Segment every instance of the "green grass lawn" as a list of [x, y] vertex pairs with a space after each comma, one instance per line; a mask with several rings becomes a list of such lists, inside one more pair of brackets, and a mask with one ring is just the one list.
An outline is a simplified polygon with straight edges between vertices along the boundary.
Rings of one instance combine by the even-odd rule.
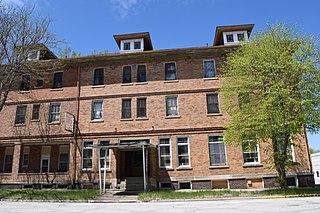
[[139, 199], [145, 201], [151, 200], [174, 199], [190, 199], [213, 198], [217, 198], [217, 197], [221, 198], [226, 197], [258, 197], [267, 196], [290, 195], [299, 195], [303, 196], [308, 195], [315, 194], [320, 196], [320, 188], [297, 188], [295, 189], [290, 189], [282, 190], [278, 189], [262, 190], [257, 191], [241, 190], [219, 190], [197, 191], [182, 191], [164, 190], [145, 192], [139, 193]]
[[0, 199], [7, 199], [28, 200], [84, 200], [93, 199], [97, 197], [99, 195], [99, 191], [95, 190], [0, 190]]

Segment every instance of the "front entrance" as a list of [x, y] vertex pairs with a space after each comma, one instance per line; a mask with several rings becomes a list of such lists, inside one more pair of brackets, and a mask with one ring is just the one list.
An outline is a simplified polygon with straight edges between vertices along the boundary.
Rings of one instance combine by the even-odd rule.
[[122, 163], [122, 165], [124, 168], [124, 176], [127, 177], [143, 177], [143, 162], [142, 151], [140, 150], [136, 150], [138, 151], [125, 151], [121, 152], [124, 156], [124, 160], [125, 164], [123, 165]]

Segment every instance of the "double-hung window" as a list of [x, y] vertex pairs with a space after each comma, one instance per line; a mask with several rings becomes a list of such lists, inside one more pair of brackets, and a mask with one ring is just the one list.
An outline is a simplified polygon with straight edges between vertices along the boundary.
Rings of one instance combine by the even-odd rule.
[[259, 155], [258, 144], [252, 140], [247, 140], [242, 143], [242, 147], [243, 157], [244, 164], [256, 164], [260, 162]]
[[103, 85], [104, 83], [104, 69], [102, 68], [97, 68], [95, 69], [94, 70], [94, 74], [93, 79], [94, 77], [93, 84], [94, 85]]
[[218, 95], [216, 94], [207, 94], [206, 98], [207, 102], [207, 113], [209, 114], [218, 113], [220, 112], [219, 107]]
[[60, 121], [60, 104], [51, 104], [49, 110], [49, 123], [59, 123]]
[[3, 172], [7, 173], [11, 173], [12, 171], [13, 160], [13, 156], [14, 148], [12, 147], [6, 147], [5, 151], [4, 160]]
[[123, 73], [122, 71], [123, 75], [123, 79], [122, 83], [132, 83], [132, 77], [131, 70], [131, 66], [124, 66], [123, 69]]
[[23, 91], [29, 91], [30, 89], [30, 75], [26, 74], [21, 76], [23, 77], [22, 78], [20, 86], [20, 90]]
[[92, 104], [91, 116], [91, 120], [102, 120], [103, 118], [103, 101], [93, 101]]
[[214, 60], [206, 60], [203, 62], [204, 70], [204, 78], [212, 78], [216, 77], [216, 73], [215, 62]]
[[99, 154], [100, 166], [103, 171], [105, 166], [104, 163], [106, 160], [106, 169], [110, 169], [110, 149], [106, 148], [110, 143], [109, 141], [100, 141], [100, 144], [99, 145], [101, 146]]
[[122, 99], [122, 119], [130, 119], [131, 117], [131, 99]]
[[40, 116], [40, 104], [35, 104], [33, 105], [32, 114], [32, 118], [30, 119], [35, 120], [39, 120]]
[[25, 124], [26, 116], [26, 114], [27, 106], [17, 106], [16, 114], [15, 123], [16, 124]]
[[176, 96], [167, 96], [166, 99], [166, 116], [175, 116], [179, 115], [178, 110], [178, 97]]
[[53, 75], [53, 84], [52, 88], [54, 89], [58, 88], [62, 88], [63, 72], [55, 72]]
[[137, 118], [146, 118], [147, 116], [147, 107], [146, 98], [137, 98]]
[[60, 146], [59, 147], [59, 171], [62, 172], [66, 172], [68, 171], [69, 163], [69, 146], [67, 145], [62, 145]]
[[28, 146], [24, 146], [23, 149], [22, 158], [22, 162], [21, 160], [22, 164], [22, 167], [28, 167], [29, 163], [30, 147]]
[[165, 167], [171, 168], [172, 166], [172, 162], [171, 145], [170, 138], [160, 138], [159, 141], [158, 151], [159, 153], [159, 167], [162, 168], [167, 168]]
[[165, 63], [165, 80], [176, 80], [176, 64], [173, 62], [169, 62], [171, 63]]
[[222, 136], [209, 136], [209, 146], [210, 162], [210, 166], [222, 166], [226, 165], [226, 152], [225, 145], [222, 140]]
[[177, 146], [178, 162], [178, 166], [181, 167], [189, 167], [190, 165], [189, 145], [188, 137], [177, 137]]
[[92, 170], [93, 166], [93, 142], [91, 141], [85, 141], [83, 142], [82, 151], [82, 170]]
[[145, 82], [147, 81], [146, 76], [146, 65], [137, 65], [137, 82]]

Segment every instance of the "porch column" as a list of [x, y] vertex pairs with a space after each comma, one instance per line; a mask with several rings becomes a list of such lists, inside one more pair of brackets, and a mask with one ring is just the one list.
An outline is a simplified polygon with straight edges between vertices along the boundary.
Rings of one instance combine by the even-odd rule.
[[21, 146], [21, 142], [17, 142], [16, 144], [15, 142], [13, 155], [12, 170], [12, 178], [17, 180], [19, 171], [20, 163]]
[[146, 173], [146, 160], [145, 151], [145, 147], [146, 146], [142, 145], [142, 149], [143, 165], [143, 175], [144, 187], [144, 191], [148, 190], [147, 189]]

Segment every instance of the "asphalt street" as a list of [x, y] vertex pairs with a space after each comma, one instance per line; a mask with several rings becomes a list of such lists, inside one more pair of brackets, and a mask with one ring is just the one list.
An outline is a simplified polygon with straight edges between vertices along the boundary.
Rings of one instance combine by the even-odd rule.
[[60, 203], [56, 202], [20, 202], [0, 201], [0, 212], [3, 213], [70, 213], [88, 213], [86, 212], [95, 213], [110, 213], [115, 212], [124, 213], [128, 212], [133, 213], [155, 212], [162, 213], [167, 213], [171, 212], [178, 213], [188, 213], [195, 212], [200, 213], [215, 212], [213, 213], [221, 212], [226, 213], [245, 212], [274, 213], [279, 212], [302, 213], [309, 212], [320, 213], [320, 197], [309, 197], [307, 198], [288, 198], [266, 199], [223, 199], [207, 201], [166, 202], [119, 203], [86, 203], [64, 202]]

